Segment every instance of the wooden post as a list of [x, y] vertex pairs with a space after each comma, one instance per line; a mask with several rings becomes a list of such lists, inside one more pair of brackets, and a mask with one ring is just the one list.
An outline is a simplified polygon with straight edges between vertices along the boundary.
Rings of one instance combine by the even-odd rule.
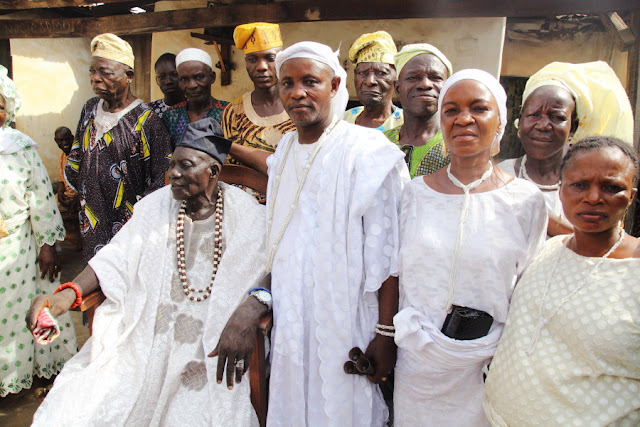
[[[635, 45], [629, 50], [628, 54], [627, 91], [634, 114], [634, 145], [637, 154], [640, 149], [640, 119], [639, 115], [640, 111], [640, 10], [635, 10], [632, 14], [631, 25], [631, 29], [635, 37]], [[626, 218], [626, 228], [633, 236], [640, 237], [640, 199], [637, 195]]]
[[8, 73], [9, 77], [12, 77], [12, 62], [10, 48], [10, 40], [6, 39], [0, 39], [0, 65], [2, 65], [8, 69]]
[[134, 77], [131, 87], [132, 93], [137, 97], [148, 103], [150, 100], [151, 88], [150, 84], [151, 80], [151, 48], [152, 34], [141, 34], [139, 35], [125, 36], [121, 37], [128, 42], [132, 47], [135, 58]]

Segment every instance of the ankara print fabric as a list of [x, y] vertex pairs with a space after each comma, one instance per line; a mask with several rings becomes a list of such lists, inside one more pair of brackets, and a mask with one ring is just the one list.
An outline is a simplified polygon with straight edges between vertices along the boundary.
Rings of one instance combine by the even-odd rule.
[[438, 130], [430, 140], [425, 144], [421, 146], [405, 145], [400, 142], [400, 126], [384, 132], [385, 136], [401, 150], [405, 153], [405, 161], [409, 170], [412, 179], [418, 176], [422, 176], [429, 175], [446, 166], [450, 163], [450, 159], [447, 153], [446, 153], [441, 130]]
[[[295, 130], [295, 126], [285, 111], [275, 115], [265, 117], [259, 116], [252, 106], [250, 91], [235, 100], [225, 108], [221, 125], [224, 133], [224, 137], [235, 143], [270, 153], [275, 152], [279, 142], [284, 135]], [[241, 189], [253, 196], [261, 203], [266, 202], [266, 196], [248, 187], [237, 185]], [[227, 164], [241, 165], [243, 163], [228, 155]]]
[[[173, 148], [180, 139], [190, 121], [188, 114], [187, 101], [184, 101], [171, 107], [164, 112], [162, 116], [162, 120], [171, 137], [171, 147]], [[221, 123], [224, 108], [230, 103], [228, 101], [214, 100], [214, 107], [202, 118], [211, 117], [219, 123]]]
[[161, 118], [164, 113], [167, 109], [171, 108], [170, 106], [166, 104], [163, 98], [161, 98], [148, 104], [151, 109]]
[[110, 240], [132, 215], [134, 204], [144, 196], [163, 186], [171, 149], [169, 136], [159, 117], [143, 102], [127, 113], [99, 139], [95, 138], [96, 129], [94, 124], [99, 98], [93, 98], [84, 105], [75, 138], [65, 170], [65, 176], [70, 186], [79, 193], [80, 201], [80, 229], [83, 241], [83, 260], [88, 261]]

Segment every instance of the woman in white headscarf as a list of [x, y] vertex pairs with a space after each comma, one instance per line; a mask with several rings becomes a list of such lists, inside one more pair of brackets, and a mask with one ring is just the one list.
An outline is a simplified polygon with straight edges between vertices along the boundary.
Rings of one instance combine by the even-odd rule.
[[21, 104], [21, 99], [12, 80], [7, 75], [7, 69], [0, 65], [0, 171], [2, 190], [0, 201], [0, 290], [1, 321], [0, 334], [0, 397], [32, 387], [33, 376], [50, 378], [61, 370], [63, 365], [77, 350], [75, 334], [69, 313], [59, 319], [62, 337], [54, 344], [36, 345], [30, 332], [26, 329], [24, 320], [32, 298], [39, 294], [52, 293], [60, 283], [57, 277], [60, 270], [60, 264], [54, 246], [56, 241], [64, 239], [65, 233], [50, 181], [43, 163], [36, 150], [37, 144], [27, 135], [10, 127]]
[[395, 425], [487, 425], [482, 406], [484, 388], [482, 371], [493, 355], [507, 315], [511, 293], [518, 278], [544, 241], [547, 218], [543, 197], [533, 184], [513, 177], [492, 165], [491, 158], [497, 152], [506, 123], [506, 95], [496, 78], [481, 70], [462, 70], [450, 77], [442, 88], [438, 103], [442, 134], [451, 159], [450, 165], [427, 176], [416, 177], [404, 188], [400, 211], [400, 248], [398, 260], [400, 287], [399, 311], [394, 320], [398, 359], [396, 364], [394, 402]]

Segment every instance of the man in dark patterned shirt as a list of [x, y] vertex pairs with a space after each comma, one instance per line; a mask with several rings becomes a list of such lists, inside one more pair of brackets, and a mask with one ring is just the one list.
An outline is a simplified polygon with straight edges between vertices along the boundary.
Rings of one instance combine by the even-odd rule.
[[211, 86], [215, 82], [216, 76], [212, 69], [212, 61], [210, 55], [203, 50], [195, 48], [188, 48], [181, 51], [176, 57], [176, 68], [178, 73], [179, 85], [184, 92], [186, 100], [175, 105], [164, 112], [162, 119], [170, 134], [173, 148], [180, 139], [188, 124], [209, 116], [220, 123], [222, 118], [222, 113], [228, 102], [215, 99], [211, 94]]
[[161, 121], [146, 104], [131, 93], [130, 86], [133, 76], [134, 58], [131, 45], [113, 34], [102, 34], [94, 38], [91, 43], [90, 81], [94, 92], [97, 96], [89, 100], [83, 108], [65, 170], [65, 177], [71, 188], [78, 193], [80, 200], [80, 230], [82, 235], [84, 260], [88, 261], [103, 247], [107, 244], [132, 215], [134, 204], [141, 198], [164, 185], [164, 176], [169, 164], [170, 144], [169, 136]]
[[163, 53], [157, 60], [154, 67], [156, 75], [156, 81], [164, 97], [148, 104], [150, 107], [160, 118], [166, 110], [175, 105], [185, 100], [184, 93], [179, 85], [177, 72], [175, 62], [176, 55], [169, 53]]

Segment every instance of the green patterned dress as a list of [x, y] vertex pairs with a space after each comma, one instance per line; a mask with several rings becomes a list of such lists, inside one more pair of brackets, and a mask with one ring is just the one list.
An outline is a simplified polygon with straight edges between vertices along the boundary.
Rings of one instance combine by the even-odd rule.
[[412, 179], [418, 176], [430, 175], [439, 169], [446, 166], [450, 163], [450, 159], [444, 148], [444, 144], [441, 130], [438, 130], [432, 138], [425, 144], [421, 146], [403, 145], [399, 140], [401, 126], [388, 130], [383, 132], [386, 137], [405, 153], [405, 161], [409, 170]]
[[9, 235], [0, 239], [0, 397], [31, 387], [34, 375], [47, 378], [57, 374], [65, 363], [77, 352], [76, 336], [69, 313], [58, 317], [61, 334], [55, 341], [45, 346], [37, 345], [26, 326], [25, 317], [31, 301], [36, 295], [53, 292], [59, 285], [59, 279], [52, 283], [47, 279], [41, 279], [37, 261], [38, 249], [45, 243], [51, 245], [64, 238], [65, 233], [47, 172], [34, 146], [28, 146], [16, 152], [8, 153], [0, 148], [0, 211]]

